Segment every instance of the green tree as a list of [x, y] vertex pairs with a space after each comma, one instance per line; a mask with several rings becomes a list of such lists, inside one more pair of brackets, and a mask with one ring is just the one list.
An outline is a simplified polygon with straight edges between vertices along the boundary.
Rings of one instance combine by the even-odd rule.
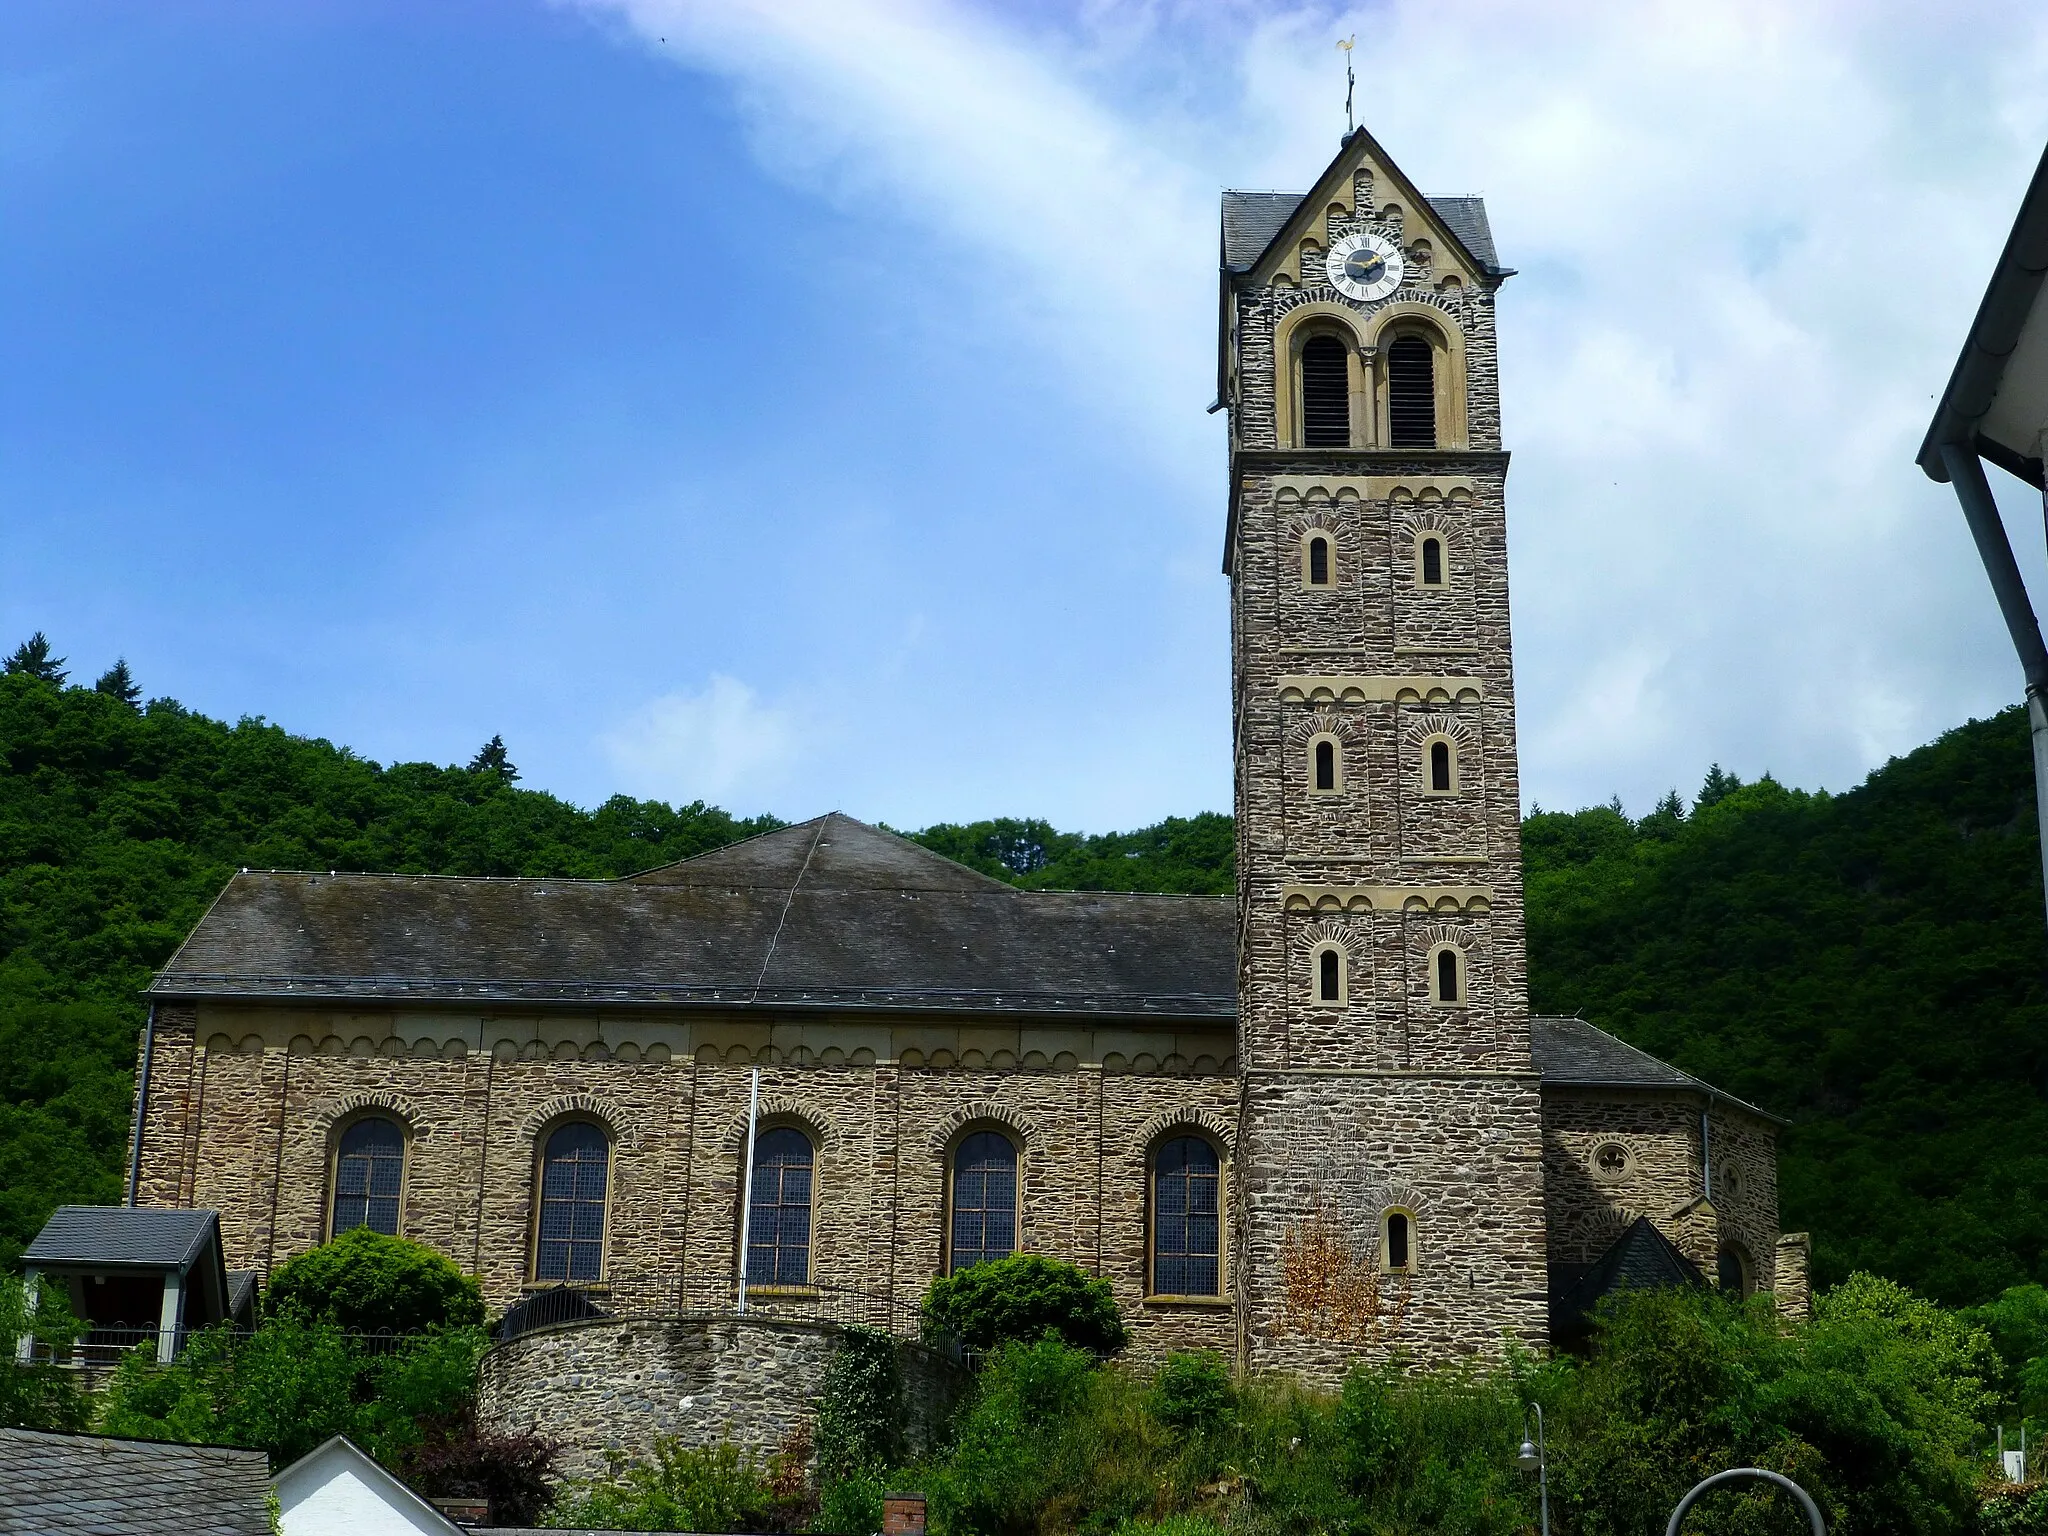
[[480, 749], [467, 766], [467, 771], [473, 774], [489, 775], [505, 783], [515, 782], [520, 775], [511, 761], [501, 735], [495, 735]]
[[923, 1317], [929, 1326], [973, 1351], [986, 1351], [1008, 1342], [1053, 1339], [1102, 1355], [1121, 1349], [1128, 1338], [1106, 1280], [1092, 1278], [1070, 1263], [1028, 1253], [979, 1264], [932, 1281], [923, 1300]]
[[483, 1323], [485, 1311], [478, 1282], [426, 1244], [356, 1227], [279, 1265], [272, 1272], [264, 1303], [271, 1313], [327, 1321], [350, 1333], [406, 1333], [434, 1328], [473, 1327]]
[[[80, 1388], [77, 1373], [52, 1358], [51, 1352], [68, 1348], [82, 1331], [71, 1315], [65, 1295], [59, 1286], [40, 1286], [36, 1306], [31, 1310], [22, 1278], [0, 1272], [0, 1389], [0, 1427], [69, 1431], [83, 1429], [90, 1418], [90, 1402]], [[26, 1336], [37, 1346], [28, 1361], [20, 1358], [15, 1344]]]
[[120, 658], [96, 680], [93, 686], [95, 692], [112, 697], [131, 706], [138, 704], [141, 698], [141, 690], [135, 682], [124, 658]]
[[37, 631], [4, 660], [5, 673], [61, 685], [66, 681], [65, 658], [53, 656], [50, 642], [42, 631]]

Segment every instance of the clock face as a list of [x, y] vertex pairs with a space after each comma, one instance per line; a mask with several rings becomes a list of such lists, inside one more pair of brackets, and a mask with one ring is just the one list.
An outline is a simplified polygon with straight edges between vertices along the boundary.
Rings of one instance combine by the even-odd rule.
[[1384, 298], [1398, 288], [1403, 274], [1403, 259], [1397, 247], [1383, 236], [1367, 233], [1346, 237], [1336, 242], [1327, 254], [1326, 271], [1330, 283], [1342, 293], [1356, 301], [1370, 302]]

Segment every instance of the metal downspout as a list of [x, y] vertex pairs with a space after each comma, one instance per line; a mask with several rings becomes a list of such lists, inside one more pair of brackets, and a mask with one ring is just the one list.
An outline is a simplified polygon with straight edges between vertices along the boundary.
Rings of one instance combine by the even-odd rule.
[[154, 1026], [156, 1005], [154, 1001], [148, 1003], [133, 1127], [133, 1143], [125, 1203], [130, 1209], [137, 1205], [144, 1132], [153, 1063]]
[[1940, 454], [1971, 531], [2023, 669], [2032, 746], [2037, 804], [2037, 823], [2041, 835], [2044, 905], [2048, 905], [2048, 696], [2048, 652], [1978, 456], [1971, 445], [1944, 442]]

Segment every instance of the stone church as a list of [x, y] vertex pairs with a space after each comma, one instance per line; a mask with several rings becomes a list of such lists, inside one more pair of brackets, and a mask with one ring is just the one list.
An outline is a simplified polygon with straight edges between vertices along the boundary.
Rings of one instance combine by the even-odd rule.
[[1223, 195], [1218, 383], [1230, 441], [1222, 570], [1230, 582], [1238, 890], [1234, 898], [1019, 891], [836, 813], [620, 881], [242, 871], [155, 980], [138, 1075], [136, 1204], [217, 1209], [229, 1266], [259, 1271], [355, 1225], [424, 1240], [479, 1275], [496, 1309], [551, 1300], [583, 1318], [748, 1317], [866, 1323], [908, 1334], [932, 1277], [1017, 1251], [1057, 1255], [1109, 1280], [1140, 1359], [1191, 1346], [1327, 1382], [1361, 1358], [1481, 1356], [1569, 1337], [1599, 1293], [1659, 1268], [1806, 1306], [1806, 1244], [1778, 1229], [1773, 1118], [1579, 1020], [1529, 1016], [1494, 301], [1506, 278], [1478, 198], [1422, 196], [1366, 132], [1353, 132], [1310, 192]]

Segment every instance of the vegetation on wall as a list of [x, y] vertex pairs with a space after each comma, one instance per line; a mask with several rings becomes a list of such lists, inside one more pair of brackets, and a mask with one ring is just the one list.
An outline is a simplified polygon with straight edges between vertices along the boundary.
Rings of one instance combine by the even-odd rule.
[[1074, 1264], [1034, 1254], [1021, 1254], [981, 1263], [932, 1280], [921, 1305], [925, 1324], [939, 1336], [955, 1340], [968, 1351], [987, 1352], [1008, 1343], [1053, 1339], [1098, 1355], [1113, 1354], [1127, 1343], [1127, 1331], [1117, 1311], [1108, 1280], [1090, 1276]]
[[[1873, 1269], [1953, 1304], [1983, 1303], [2048, 1271], [2048, 961], [2025, 724], [2017, 709], [1958, 729], [1836, 796], [1713, 772], [1689, 811], [1675, 796], [1640, 820], [1609, 807], [1526, 819], [1531, 995], [1539, 1010], [1575, 1013], [1795, 1122], [1781, 1148], [1783, 1225], [1813, 1231], [1820, 1279]], [[68, 684], [65, 661], [43, 640], [19, 647], [0, 676], [0, 1263], [14, 1257], [57, 1203], [118, 1200], [142, 988], [237, 866], [568, 876], [620, 875], [705, 851], [779, 823], [619, 797], [590, 812], [520, 786], [506, 744], [494, 738], [466, 766], [379, 765], [256, 719], [229, 726], [141, 694], [125, 666], [110, 667], [91, 688]], [[986, 873], [1024, 886], [1227, 893], [1234, 877], [1231, 819], [1209, 813], [1123, 834], [1077, 836], [1028, 819], [930, 827], [917, 840]]]

